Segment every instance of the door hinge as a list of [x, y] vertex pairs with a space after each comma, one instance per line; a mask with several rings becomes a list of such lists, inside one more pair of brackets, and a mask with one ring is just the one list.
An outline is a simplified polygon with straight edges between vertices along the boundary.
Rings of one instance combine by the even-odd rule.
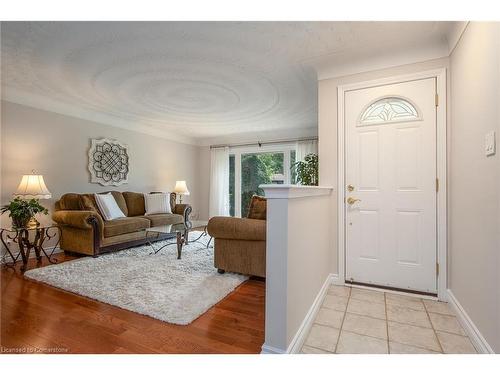
[[439, 105], [439, 96], [437, 92], [435, 95], [435, 106], [438, 107]]
[[439, 180], [440, 179], [436, 178], [436, 192], [439, 192]]
[[436, 276], [439, 276], [439, 263], [436, 263]]

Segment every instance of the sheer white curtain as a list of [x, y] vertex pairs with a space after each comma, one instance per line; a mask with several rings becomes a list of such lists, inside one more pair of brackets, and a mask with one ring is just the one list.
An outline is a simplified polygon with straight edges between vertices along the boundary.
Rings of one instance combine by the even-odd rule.
[[225, 147], [223, 148], [215, 148], [211, 149], [211, 167], [209, 213], [210, 217], [217, 216], [229, 216], [229, 147]]
[[306, 155], [313, 153], [316, 154], [318, 153], [318, 141], [316, 140], [308, 140], [304, 141], [298, 141], [296, 145], [296, 161], [303, 161]]

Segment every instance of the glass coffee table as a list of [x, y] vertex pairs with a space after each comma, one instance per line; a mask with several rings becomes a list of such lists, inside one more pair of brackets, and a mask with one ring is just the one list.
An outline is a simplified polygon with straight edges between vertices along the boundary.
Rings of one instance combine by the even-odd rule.
[[[183, 223], [151, 227], [146, 229], [146, 235], [149, 244], [153, 250], [152, 254], [156, 254], [164, 248], [170, 245], [177, 244], [177, 259], [181, 259], [182, 249], [183, 245], [187, 244], [190, 242], [197, 242], [204, 236], [208, 235], [207, 230], [208, 221], [195, 220], [188, 223]], [[176, 239], [176, 242], [170, 242], [165, 244], [158, 248], [155, 248], [153, 243], [148, 239], [152, 237], [156, 239], [163, 235], [175, 235]], [[189, 242], [189, 231], [195, 228], [203, 228], [203, 232], [195, 239]], [[206, 247], [208, 248], [211, 241], [211, 237]]]

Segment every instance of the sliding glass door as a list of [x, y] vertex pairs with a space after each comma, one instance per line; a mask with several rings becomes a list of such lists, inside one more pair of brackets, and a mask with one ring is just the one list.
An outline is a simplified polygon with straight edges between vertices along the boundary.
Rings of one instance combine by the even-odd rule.
[[241, 216], [246, 218], [251, 198], [254, 195], [264, 195], [264, 191], [258, 185], [276, 183], [284, 184], [284, 153], [274, 152], [276, 153], [254, 153], [241, 155]]
[[293, 159], [295, 159], [295, 148], [291, 145], [283, 145], [278, 148], [274, 147], [236, 148], [232, 150], [229, 161], [230, 165], [230, 212], [231, 216], [237, 216], [246, 217], [248, 213], [248, 208], [252, 195], [264, 195], [264, 191], [258, 187], [263, 184], [288, 184], [292, 182], [290, 167]]

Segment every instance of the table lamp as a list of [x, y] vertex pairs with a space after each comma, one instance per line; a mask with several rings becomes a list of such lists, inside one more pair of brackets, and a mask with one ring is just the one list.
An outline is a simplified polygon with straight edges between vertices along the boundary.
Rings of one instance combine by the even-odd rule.
[[[45, 184], [44, 179], [42, 175], [36, 175], [34, 169], [31, 175], [23, 175], [22, 179], [17, 189], [13, 195], [22, 199], [28, 200], [29, 199], [50, 199], [52, 196]], [[34, 215], [30, 219], [28, 223], [29, 226], [38, 226], [39, 224]]]
[[190, 193], [187, 187], [186, 181], [176, 181], [176, 186], [175, 184], [174, 192], [179, 195], [179, 203], [182, 204], [182, 196], [185, 195], [190, 195]]

